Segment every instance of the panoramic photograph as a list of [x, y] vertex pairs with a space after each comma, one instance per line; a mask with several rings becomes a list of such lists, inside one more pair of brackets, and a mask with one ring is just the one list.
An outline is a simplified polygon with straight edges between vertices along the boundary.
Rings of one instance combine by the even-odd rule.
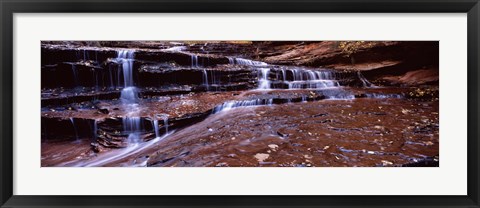
[[165, 41], [41, 41], [41, 167], [350, 167], [439, 167], [439, 41], [250, 41], [246, 40], [210, 41], [169, 40]]

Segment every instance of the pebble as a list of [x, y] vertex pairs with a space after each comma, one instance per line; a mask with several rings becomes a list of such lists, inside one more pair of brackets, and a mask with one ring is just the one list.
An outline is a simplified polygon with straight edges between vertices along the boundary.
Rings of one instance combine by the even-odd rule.
[[271, 149], [273, 150], [271, 151], [276, 151], [278, 149], [278, 145], [274, 144], [270, 144], [267, 146]]
[[223, 162], [216, 164], [216, 167], [228, 167], [228, 164], [226, 162]]
[[393, 165], [393, 162], [387, 161], [388, 160], [383, 160], [381, 161], [384, 166], [391, 165]]
[[269, 154], [263, 153], [257, 153], [254, 157], [259, 161], [257, 162], [262, 162], [267, 159], [269, 158]]

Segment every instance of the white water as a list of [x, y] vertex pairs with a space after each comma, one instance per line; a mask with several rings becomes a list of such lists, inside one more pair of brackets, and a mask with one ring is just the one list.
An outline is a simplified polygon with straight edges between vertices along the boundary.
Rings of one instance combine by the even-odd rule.
[[[133, 70], [134, 50], [122, 50], [118, 52], [117, 58], [122, 64], [122, 68], [124, 79], [124, 87], [121, 92], [121, 96], [120, 98], [122, 102], [126, 107], [128, 115], [134, 115], [138, 110], [138, 105], [136, 104], [138, 101], [138, 89], [134, 86], [133, 75]], [[141, 121], [140, 117], [132, 116], [122, 118], [124, 132], [129, 134], [128, 137], [128, 143], [139, 143], [140, 141]]]
[[347, 95], [343, 94], [345, 95], [338, 95], [326, 96], [328, 100], [351, 100], [355, 99], [355, 96], [352, 94], [345, 94]]
[[272, 105], [273, 103], [273, 99], [257, 99], [253, 100], [234, 101], [230, 101], [226, 102], [221, 105], [215, 107], [213, 111], [213, 114], [217, 114], [216, 113], [228, 111], [234, 108], [243, 107], [253, 106], [268, 105]]
[[154, 119], [156, 120], [153, 120], [154, 131], [155, 131], [156, 138], [160, 137], [159, 128], [158, 120]]
[[121, 97], [120, 98], [122, 103], [125, 104], [132, 104], [137, 102], [138, 100], [138, 91], [136, 87], [130, 86], [131, 87], [127, 87], [123, 89], [122, 89], [121, 93]]
[[241, 58], [234, 58], [231, 61], [229, 57], [229, 62], [231, 63], [235, 63], [239, 65], [243, 65], [256, 66], [267, 66], [268, 64], [264, 62], [259, 61], [255, 61], [247, 59]]
[[83, 60], [85, 61], [89, 59], [88, 56], [88, 54], [85, 48], [83, 50]]
[[207, 90], [209, 89], [209, 85], [208, 78], [207, 70], [205, 69], [203, 69], [202, 72], [203, 73], [202, 77], [203, 85], [206, 86]]
[[118, 51], [117, 58], [121, 63], [124, 79], [124, 89], [123, 87], [121, 94], [121, 98], [122, 102], [127, 103], [134, 103], [137, 101], [138, 97], [138, 92], [136, 88], [135, 86], [134, 88], [133, 73], [133, 66], [134, 50], [120, 50], [122, 51]]
[[270, 70], [269, 68], [260, 68], [260, 75], [261, 75], [259, 79], [258, 89], [270, 89], [270, 80], [269, 82], [268, 77]]
[[193, 68], [197, 68], [199, 67], [198, 56], [193, 54], [191, 56], [191, 67]]
[[403, 96], [399, 94], [385, 94], [371, 93], [367, 93], [366, 96], [367, 98], [384, 99], [391, 98], [395, 98], [399, 99], [403, 98]]
[[[335, 80], [334, 73], [327, 71], [315, 71], [306, 69], [302, 69], [298, 68], [299, 69], [281, 69], [279, 74], [277, 71], [277, 79], [282, 81], [288, 85], [288, 89], [318, 89], [334, 87], [340, 87], [339, 81]], [[290, 74], [289, 78], [287, 78], [287, 74]], [[280, 80], [280, 74], [283, 76]]]
[[187, 47], [185, 46], [175, 46], [171, 47], [163, 50], [166, 51], [181, 51], [186, 50]]
[[169, 127], [168, 122], [168, 114], [167, 116], [163, 118], [164, 126], [166, 134], [168, 134], [168, 125]]
[[129, 146], [125, 148], [118, 150], [113, 150], [98, 157], [94, 158], [90, 161], [77, 162], [76, 164], [62, 164], [58, 166], [63, 166], [86, 167], [96, 167], [105, 165], [109, 163], [114, 162], [129, 156], [140, 152], [148, 148], [172, 134], [174, 131], [171, 132], [166, 134], [160, 137], [158, 137], [147, 142], [141, 143], [135, 143], [129, 144]]
[[140, 142], [139, 133], [142, 129], [141, 126], [141, 118], [139, 117], [124, 117], [123, 119], [122, 117], [123, 125], [123, 129], [125, 133], [129, 133], [128, 139], [129, 143], [136, 143]]
[[122, 65], [124, 80], [124, 87], [129, 87], [134, 85], [133, 78], [133, 69], [134, 52], [136, 51], [132, 50], [120, 50], [122, 51], [118, 51], [117, 58], [117, 59], [121, 61]]
[[156, 136], [156, 138], [160, 137], [160, 132], [159, 123], [159, 119], [163, 120], [163, 127], [165, 130], [165, 134], [168, 134], [168, 123], [169, 115], [167, 114], [156, 114], [154, 118], [153, 123]]

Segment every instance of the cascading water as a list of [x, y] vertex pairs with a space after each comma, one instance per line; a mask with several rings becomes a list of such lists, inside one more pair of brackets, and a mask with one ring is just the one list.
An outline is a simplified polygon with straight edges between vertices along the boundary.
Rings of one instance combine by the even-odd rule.
[[86, 50], [87, 49], [83, 49], [83, 60], [85, 61], [89, 59], [88, 54]]
[[166, 136], [169, 132], [168, 131], [168, 121], [169, 115], [167, 114], [158, 114], [156, 115], [155, 116], [153, 122], [156, 138], [160, 138], [161, 137], [160, 132], [159, 123], [159, 119], [163, 120], [163, 127], [165, 130], [165, 134]]
[[270, 80], [269, 82], [268, 77], [270, 70], [269, 68], [259, 68], [260, 75], [261, 75], [259, 79], [258, 89], [270, 89]]
[[366, 92], [365, 97], [369, 98], [382, 99], [394, 98], [399, 99], [404, 98], [404, 96], [400, 94], [387, 94], [371, 93], [367, 93]]
[[[121, 96], [120, 99], [125, 106], [125, 108], [128, 112], [128, 115], [134, 115], [138, 110], [137, 104], [138, 100], [138, 90], [134, 85], [133, 76], [133, 72], [134, 50], [122, 50], [118, 52], [117, 60], [121, 61], [122, 70], [124, 78], [124, 87], [121, 92]], [[124, 132], [129, 134], [128, 139], [129, 143], [136, 143], [140, 142], [139, 131], [141, 131], [141, 121], [140, 117], [130, 116], [122, 119]]]
[[126, 117], [122, 119], [124, 132], [129, 134], [128, 137], [128, 142], [131, 143], [136, 143], [140, 142], [139, 132], [141, 129], [141, 121], [140, 117]]
[[70, 120], [72, 124], [74, 130], [75, 136], [75, 140], [78, 141], [79, 141], [78, 133], [74, 120], [75, 119], [71, 117]]
[[97, 137], [97, 128], [98, 130], [97, 124], [97, 120], [94, 120], [93, 123], [93, 135], [94, 141]]
[[202, 72], [203, 73], [202, 78], [203, 84], [207, 89], [208, 91], [209, 87], [208, 77], [207, 70], [205, 69], [203, 69]]
[[159, 130], [159, 127], [158, 120], [154, 119], [156, 120], [153, 120], [153, 124], [156, 137], [157, 139], [160, 135]]
[[[202, 84], [207, 88], [205, 89], [209, 90], [209, 84], [207, 71], [206, 69], [202, 69]], [[194, 68], [198, 68], [200, 67], [198, 59], [198, 56], [194, 54], [192, 54], [191, 57], [191, 67]]]
[[164, 117], [163, 121], [164, 123], [165, 133], [168, 134], [168, 125], [169, 127], [168, 122], [168, 116]]
[[[305, 69], [281, 69], [282, 79], [288, 86], [288, 89], [318, 89], [332, 87], [337, 87], [341, 85], [334, 78], [334, 74], [330, 72], [326, 71], [316, 71]], [[288, 73], [292, 74], [290, 80], [287, 80]]]
[[363, 85], [363, 87], [376, 87], [376, 86], [367, 80], [359, 70], [357, 73], [358, 77], [362, 83]]
[[111, 65], [109, 65], [109, 75], [110, 85], [110, 89], [115, 89], [115, 85], [114, 87], [115, 82], [113, 78], [113, 74], [112, 71], [113, 71], [111, 67]]
[[122, 103], [127, 104], [133, 104], [137, 102], [138, 100], [138, 95], [137, 88], [132, 86], [124, 88], [121, 92], [121, 96], [120, 98], [122, 102]]
[[198, 56], [193, 54], [191, 56], [191, 67], [193, 68], [197, 68], [199, 67]]
[[118, 54], [117, 59], [121, 61], [122, 65], [123, 74], [124, 78], [124, 87], [128, 87], [133, 86], [133, 72], [132, 67], [133, 69], [134, 50], [120, 50], [122, 51], [118, 51]]
[[234, 58], [234, 61], [230, 61], [230, 58], [229, 60], [230, 62], [234, 62], [239, 65], [258, 66], [267, 66], [268, 64], [264, 62], [259, 61], [255, 61], [247, 59], [241, 58]]
[[272, 105], [273, 103], [273, 99], [256, 99], [254, 100], [232, 101], [226, 102], [221, 105], [217, 106], [214, 108], [212, 113], [215, 114], [221, 112], [230, 110], [234, 108], [243, 107], [253, 106], [266, 105]]
[[72, 70], [74, 82], [75, 87], [79, 86], [78, 85], [78, 76], [76, 67], [73, 63], [72, 66]]
[[171, 47], [163, 50], [166, 51], [182, 51], [187, 49], [187, 47], [185, 46], [175, 46]]

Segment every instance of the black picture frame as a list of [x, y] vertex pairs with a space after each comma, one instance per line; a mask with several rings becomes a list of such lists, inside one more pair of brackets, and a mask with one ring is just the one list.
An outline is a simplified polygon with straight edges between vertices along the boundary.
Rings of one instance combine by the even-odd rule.
[[[1, 48], [0, 61], [1, 65], [0, 104], [1, 125], [0, 130], [1, 139], [0, 146], [1, 159], [0, 168], [0, 207], [141, 207], [277, 207], [370, 207], [375, 206], [388, 207], [479, 207], [479, 138], [480, 128], [478, 128], [479, 108], [479, 38], [479, 20], [480, 6], [478, 0], [412, 0], [408, 1], [388, 0], [339, 0], [335, 1], [327, 0], [232, 0], [228, 1], [216, 0], [91, 0], [0, 0], [1, 16]], [[14, 111], [13, 94], [13, 17], [14, 13], [88, 13], [115, 13], [119, 12], [132, 13], [185, 13], [190, 12], [197, 13], [202, 12], [225, 13], [256, 13], [260, 12], [273, 13], [285, 12], [290, 13], [348, 13], [352, 12], [359, 13], [468, 13], [468, 155], [468, 195], [464, 196], [351, 196], [35, 196], [13, 195], [13, 131]]]

